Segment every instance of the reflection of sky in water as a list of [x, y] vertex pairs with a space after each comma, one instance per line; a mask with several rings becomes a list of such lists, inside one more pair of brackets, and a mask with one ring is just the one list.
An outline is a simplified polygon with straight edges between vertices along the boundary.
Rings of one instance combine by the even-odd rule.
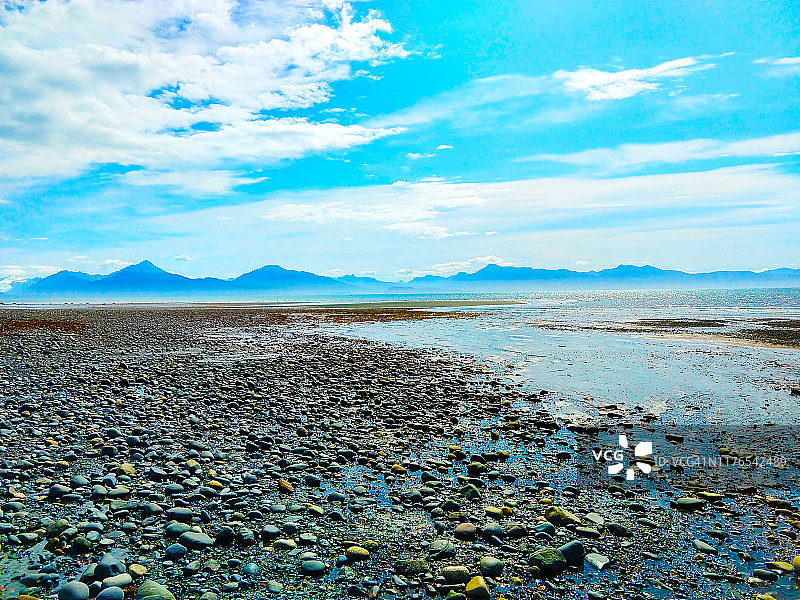
[[570, 398], [592, 397], [599, 402], [622, 402], [629, 407], [642, 406], [645, 410], [660, 413], [667, 409], [680, 409], [685, 419], [699, 413], [709, 424], [758, 423], [790, 423], [800, 416], [800, 400], [789, 395], [788, 386], [800, 383], [800, 351], [746, 348], [701, 341], [677, 340], [578, 328], [574, 325], [617, 324], [642, 318], [693, 317], [735, 319], [745, 326], [754, 319], [800, 315], [800, 290], [738, 290], [711, 292], [611, 292], [532, 294], [521, 295], [529, 305], [462, 309], [490, 313], [473, 319], [326, 326], [339, 333], [416, 347], [437, 347], [471, 354], [499, 363], [512, 365], [514, 378], [535, 389], [548, 389]]

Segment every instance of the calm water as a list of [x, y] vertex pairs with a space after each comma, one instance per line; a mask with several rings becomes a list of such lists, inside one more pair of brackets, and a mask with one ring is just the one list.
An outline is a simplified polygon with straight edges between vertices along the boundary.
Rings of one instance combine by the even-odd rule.
[[[764, 318], [800, 318], [800, 289], [764, 289], [748, 290], [541, 292], [502, 296], [497, 294], [432, 296], [425, 299], [510, 299], [525, 304], [455, 309], [483, 314], [473, 319], [340, 325], [329, 327], [339, 333], [415, 347], [434, 347], [477, 356], [506, 368], [510, 377], [534, 389], [542, 388], [558, 392], [562, 401], [558, 408], [568, 411], [585, 404], [583, 398], [589, 396], [597, 402], [620, 403], [658, 413], [669, 411], [676, 415], [734, 428], [738, 424], [796, 424], [800, 413], [800, 399], [790, 396], [789, 387], [800, 385], [800, 350], [743, 348], [712, 341], [694, 341], [590, 329], [586, 327], [608, 327], [639, 319], [662, 318], [717, 318], [734, 321], [736, 330]], [[413, 298], [393, 295], [392, 301]]]

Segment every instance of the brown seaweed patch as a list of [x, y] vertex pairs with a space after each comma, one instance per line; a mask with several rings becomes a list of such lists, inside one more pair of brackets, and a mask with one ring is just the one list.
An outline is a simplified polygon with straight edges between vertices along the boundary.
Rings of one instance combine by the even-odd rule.
[[275, 323], [299, 323], [312, 324], [331, 323], [342, 324], [411, 321], [439, 319], [456, 319], [473, 318], [482, 314], [477, 312], [446, 311], [438, 310], [421, 310], [410, 308], [381, 308], [300, 308], [266, 311], [261, 312], [261, 316]]
[[16, 332], [44, 330], [52, 332], [74, 334], [78, 334], [86, 328], [86, 324], [79, 322], [71, 321], [40, 319], [31, 319], [29, 320], [6, 320], [0, 321], [0, 334], [7, 334]]
[[665, 318], [663, 319], [642, 319], [632, 322], [636, 326], [659, 329], [664, 328], [703, 328], [724, 327], [727, 322], [716, 319], [677, 318]]
[[777, 328], [742, 329], [732, 333], [731, 335], [736, 338], [754, 341], [761, 344], [791, 348], [800, 348], [800, 329], [792, 329], [781, 327]]

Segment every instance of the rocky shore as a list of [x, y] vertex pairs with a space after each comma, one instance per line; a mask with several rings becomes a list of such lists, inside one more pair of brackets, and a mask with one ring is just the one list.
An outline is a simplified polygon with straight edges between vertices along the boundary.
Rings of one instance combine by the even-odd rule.
[[[0, 312], [0, 430], [0, 582], [3, 598], [78, 600], [140, 600], [282, 598], [406, 598], [495, 599], [798, 598], [800, 503], [797, 496], [797, 447], [787, 447], [785, 463], [745, 467], [769, 471], [750, 481], [713, 468], [659, 469], [650, 457], [642, 457], [634, 480], [609, 475], [602, 458], [602, 434], [653, 429], [652, 416], [607, 404], [593, 422], [567, 422], [551, 408], [558, 394], [510, 382], [503, 371], [469, 358], [345, 338], [315, 330], [314, 322], [389, 321], [418, 317], [413, 311], [387, 317], [387, 308], [370, 315], [336, 311], [201, 308], [108, 308]], [[746, 455], [732, 448], [717, 448], [734, 470]], [[669, 442], [679, 448], [684, 438], [675, 434]]]

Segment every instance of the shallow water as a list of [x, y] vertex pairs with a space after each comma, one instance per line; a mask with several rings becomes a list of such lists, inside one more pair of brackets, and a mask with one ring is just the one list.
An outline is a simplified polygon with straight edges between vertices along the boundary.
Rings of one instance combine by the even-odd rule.
[[585, 409], [587, 396], [594, 400], [588, 404], [619, 403], [690, 423], [699, 420], [706, 424], [734, 428], [744, 425], [795, 425], [800, 414], [800, 401], [788, 393], [800, 380], [800, 350], [741, 347], [717, 342], [669, 338], [586, 328], [594, 326], [609, 327], [640, 319], [687, 318], [713, 318], [734, 319], [739, 327], [751, 324], [757, 319], [797, 317], [800, 313], [800, 290], [707, 290], [703, 291], [566, 292], [520, 294], [508, 297], [527, 304], [484, 308], [470, 307], [459, 310], [483, 313], [472, 319], [326, 325], [326, 329], [347, 335], [417, 347], [435, 347], [476, 356], [503, 366], [510, 380], [524, 382], [529, 389], [555, 390], [564, 401], [557, 408], [564, 411]]

